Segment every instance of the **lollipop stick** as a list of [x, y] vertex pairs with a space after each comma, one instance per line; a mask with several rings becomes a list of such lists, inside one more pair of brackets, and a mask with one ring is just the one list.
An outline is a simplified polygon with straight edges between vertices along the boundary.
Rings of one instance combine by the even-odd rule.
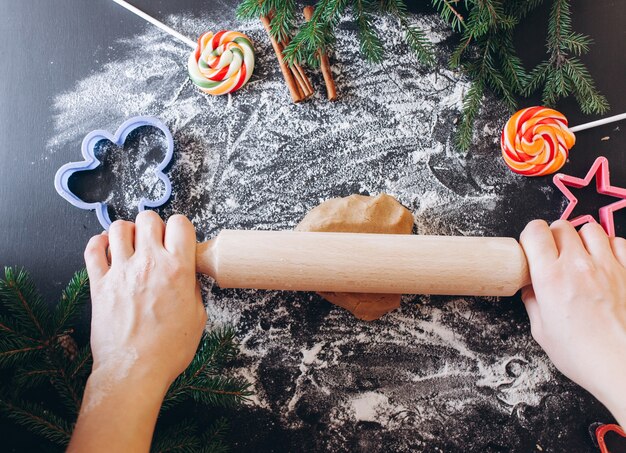
[[626, 112], [621, 114], [617, 115], [598, 120], [572, 127], [569, 129], [573, 132], [576, 132], [596, 127], [602, 125], [626, 119]]
[[124, 0], [112, 0], [116, 3], [164, 31], [195, 50], [197, 43], [161, 22], [152, 17], [134, 6], [128, 3]]

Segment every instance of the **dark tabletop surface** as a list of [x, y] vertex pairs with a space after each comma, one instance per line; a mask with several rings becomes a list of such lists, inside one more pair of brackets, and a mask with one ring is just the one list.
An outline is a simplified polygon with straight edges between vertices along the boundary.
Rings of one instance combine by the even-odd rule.
[[[71, 89], [80, 80], [100, 70], [103, 65], [118, 58], [117, 50], [110, 48], [111, 41], [125, 37], [130, 38], [145, 28], [144, 22], [126, 12], [110, 1], [54, 0], [0, 1], [0, 183], [0, 265], [22, 266], [30, 271], [46, 296], [54, 300], [73, 272], [83, 266], [82, 250], [89, 237], [99, 232], [100, 228], [93, 215], [76, 209], [56, 194], [53, 184], [54, 174], [61, 165], [78, 157], [78, 150], [50, 153], [47, 148], [50, 137], [56, 133], [52, 115], [52, 101], [59, 93]], [[623, 52], [626, 40], [626, 7], [622, 0], [573, 0], [574, 30], [590, 35], [595, 40], [591, 52], [583, 57], [597, 83], [599, 90], [607, 96], [614, 115], [626, 111], [626, 59]], [[583, 175], [598, 154], [609, 158], [613, 183], [626, 185], [626, 123], [616, 124], [578, 134], [576, 147], [582, 153], [565, 168], [569, 174]], [[528, 67], [542, 59], [544, 46], [545, 6], [520, 28], [518, 39], [523, 57]], [[135, 0], [135, 4], [160, 18], [166, 18], [169, 14], [187, 12], [196, 17], [202, 17], [213, 2], [196, 0]], [[578, 124], [595, 118], [582, 115], [572, 100], [565, 100], [557, 107], [568, 115], [571, 124]], [[616, 215], [617, 234], [626, 234], [626, 211]], [[504, 228], [501, 234], [518, 235], [524, 225]], [[578, 415], [569, 413], [568, 420], [575, 424]], [[296, 448], [293, 443], [285, 442], [285, 450]], [[518, 217], [525, 219], [531, 214], [522, 211]], [[538, 180], [528, 184], [546, 184]]]
[[[0, 260], [2, 264], [24, 266], [30, 270], [46, 294], [53, 295], [82, 263], [81, 251], [87, 239], [97, 231], [97, 225], [90, 216], [73, 208], [56, 194], [52, 182], [56, 170], [68, 160], [66, 154], [46, 154], [47, 141], [53, 132], [50, 109], [52, 99], [57, 93], [70, 88], [81, 78], [98, 70], [99, 66], [116, 59], [116, 54], [108, 49], [108, 42], [121, 37], [129, 37], [144, 27], [143, 21], [123, 11], [115, 3], [104, 1], [84, 2], [72, 0], [14, 2], [5, 0], [0, 3], [0, 35], [2, 39], [0, 50], [4, 63], [0, 68], [0, 135], [2, 139], [0, 175]], [[614, 114], [626, 111], [626, 59], [622, 57], [626, 37], [626, 9], [619, 0], [573, 1], [575, 30], [590, 35], [594, 40], [592, 51], [583, 57], [601, 92], [607, 96]], [[626, 178], [625, 156], [626, 139], [622, 133], [612, 134], [609, 141], [599, 140], [615, 129], [615, 125], [591, 130], [577, 137], [578, 147], [593, 150], [588, 159], [580, 159], [567, 166], [572, 174], [582, 174], [597, 154], [610, 158], [612, 174], [617, 182]], [[545, 18], [539, 13], [520, 27], [521, 43], [520, 52], [529, 66], [543, 57]], [[200, 17], [206, 2], [193, 0], [162, 1], [137, 1], [136, 4], [158, 17], [187, 10]], [[594, 118], [580, 114], [573, 100], [565, 100], [558, 105], [574, 125]], [[86, 219], [81, 228], [67, 229], [68, 219]], [[527, 39], [536, 34], [538, 39]]]

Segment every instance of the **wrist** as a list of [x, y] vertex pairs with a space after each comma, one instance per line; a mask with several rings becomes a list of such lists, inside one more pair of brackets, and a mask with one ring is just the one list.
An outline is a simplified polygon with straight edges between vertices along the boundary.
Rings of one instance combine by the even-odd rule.
[[620, 373], [606, 379], [603, 387], [594, 392], [592, 392], [601, 403], [609, 410], [616, 420], [622, 427], [626, 427], [626, 373]]
[[[88, 380], [72, 442], [68, 451], [148, 451], [154, 428], [164, 396], [169, 386], [167, 380], [158, 378], [159, 374], [151, 372], [150, 368], [140, 363], [137, 359], [127, 360], [110, 360], [105, 363], [97, 361]], [[101, 439], [107, 438], [107, 445], [103, 447]]]
[[88, 379], [85, 397], [85, 404], [96, 404], [105, 397], [118, 397], [125, 394], [131, 399], [137, 399], [141, 402], [151, 403], [155, 401], [161, 402], [171, 383], [162, 373], [141, 362], [136, 353], [130, 353], [120, 354], [105, 363], [96, 363]]

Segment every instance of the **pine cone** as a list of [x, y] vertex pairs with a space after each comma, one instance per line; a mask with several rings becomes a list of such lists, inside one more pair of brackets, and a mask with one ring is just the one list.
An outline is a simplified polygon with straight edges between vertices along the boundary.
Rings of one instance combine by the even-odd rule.
[[75, 360], [78, 354], [78, 346], [76, 342], [69, 334], [65, 333], [57, 337], [57, 342], [63, 351], [64, 355], [71, 361]]

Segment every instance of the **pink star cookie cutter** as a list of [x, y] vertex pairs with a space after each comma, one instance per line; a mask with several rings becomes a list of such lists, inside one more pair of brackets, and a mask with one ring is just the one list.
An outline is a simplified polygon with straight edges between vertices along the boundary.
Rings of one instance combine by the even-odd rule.
[[570, 201], [559, 219], [569, 220], [573, 226], [579, 226], [588, 223], [597, 223], [594, 217], [589, 214], [581, 215], [573, 219], [568, 219], [577, 204], [578, 200], [569, 189], [569, 187], [580, 188], [588, 186], [595, 177], [597, 193], [613, 197], [620, 199], [619, 200], [599, 208], [599, 217], [600, 223], [609, 236], [615, 236], [615, 230], [613, 214], [618, 210], [626, 207], [626, 188], [615, 187], [610, 184], [609, 169], [609, 163], [607, 158], [603, 157], [598, 157], [593, 164], [586, 175], [583, 179], [560, 173], [554, 175], [553, 182], [565, 196]]

